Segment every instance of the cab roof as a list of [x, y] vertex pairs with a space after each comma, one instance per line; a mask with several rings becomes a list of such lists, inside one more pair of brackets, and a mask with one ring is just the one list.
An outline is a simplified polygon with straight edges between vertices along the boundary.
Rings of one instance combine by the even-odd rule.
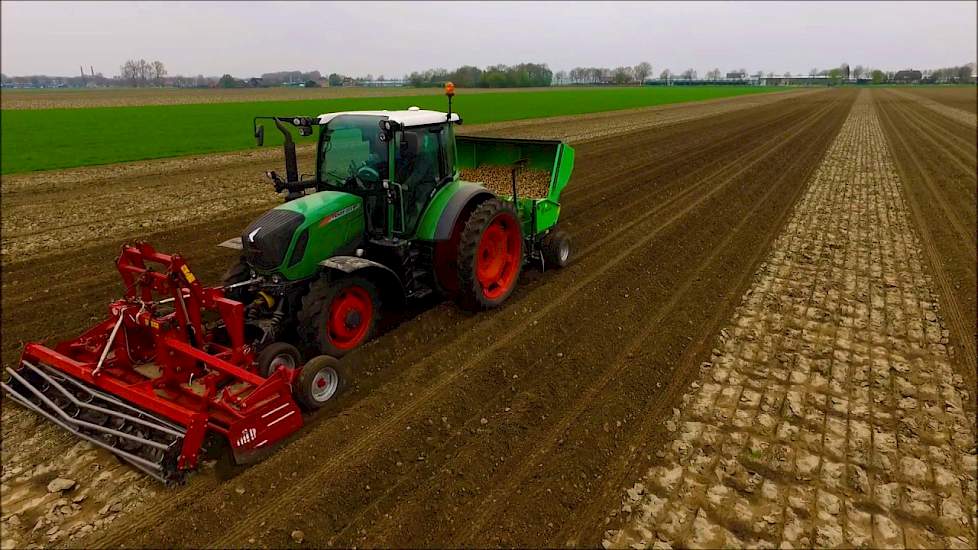
[[[318, 118], [319, 124], [326, 124], [336, 117], [345, 115], [374, 116], [380, 118], [386, 118], [405, 127], [420, 126], [442, 123], [447, 120], [447, 113], [438, 111], [424, 110], [413, 107], [406, 110], [396, 110], [350, 111], [321, 114]], [[451, 113], [451, 122], [461, 123], [461, 119], [457, 113]]]

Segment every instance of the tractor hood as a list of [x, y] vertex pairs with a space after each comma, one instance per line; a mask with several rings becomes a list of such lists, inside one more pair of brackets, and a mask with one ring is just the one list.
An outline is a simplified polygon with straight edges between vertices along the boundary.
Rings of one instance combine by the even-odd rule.
[[315, 274], [319, 262], [356, 246], [359, 242], [365, 224], [361, 198], [352, 194], [336, 191], [322, 191], [281, 204], [259, 217], [244, 230], [241, 239], [243, 256], [250, 266], [259, 272], [266, 273], [276, 272], [291, 280], [301, 279]]

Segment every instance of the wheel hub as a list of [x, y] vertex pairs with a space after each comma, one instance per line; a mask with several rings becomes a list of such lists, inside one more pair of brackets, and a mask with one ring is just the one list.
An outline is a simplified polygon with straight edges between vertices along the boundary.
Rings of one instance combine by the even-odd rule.
[[373, 301], [368, 291], [364, 287], [353, 285], [340, 290], [333, 299], [329, 306], [326, 335], [335, 347], [342, 349], [352, 349], [360, 344], [367, 334], [373, 314]]
[[497, 216], [485, 230], [479, 242], [476, 258], [476, 277], [485, 296], [490, 299], [495, 299], [507, 292], [514, 283], [519, 269], [521, 248], [520, 238], [517, 226], [511, 216]]
[[345, 320], [345, 324], [347, 328], [353, 330], [360, 326], [362, 319], [360, 312], [357, 310], [350, 310], [347, 314]]

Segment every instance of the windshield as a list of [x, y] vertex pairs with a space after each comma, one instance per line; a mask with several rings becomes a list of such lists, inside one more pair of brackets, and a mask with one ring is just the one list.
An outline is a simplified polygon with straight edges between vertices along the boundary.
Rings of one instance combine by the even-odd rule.
[[377, 181], [388, 178], [388, 143], [382, 140], [379, 123], [383, 118], [376, 116], [352, 115], [340, 115], [331, 120], [326, 127], [318, 155], [320, 180], [327, 184], [336, 187], [345, 187], [359, 171], [362, 175], [366, 169], [376, 171]]

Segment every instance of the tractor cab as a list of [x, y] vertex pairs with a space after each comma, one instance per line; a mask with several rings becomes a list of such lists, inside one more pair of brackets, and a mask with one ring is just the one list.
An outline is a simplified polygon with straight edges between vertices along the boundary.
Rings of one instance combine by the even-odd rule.
[[[263, 127], [257, 125], [258, 118], [270, 118], [284, 135], [286, 177], [284, 181], [273, 171], [266, 174], [275, 184], [277, 191], [287, 191], [286, 201], [304, 198], [307, 190], [345, 192], [362, 198], [367, 233], [374, 238], [409, 238], [414, 234], [426, 206], [439, 188], [457, 179], [454, 125], [462, 122], [457, 114], [411, 108], [406, 110], [392, 111], [356, 111], [329, 113], [314, 117], [256, 117], [256, 138], [263, 143]], [[295, 126], [303, 136], [312, 135], [314, 126], [319, 128], [314, 180], [304, 174], [301, 180], [298, 173], [294, 142], [283, 122]]]
[[413, 108], [402, 111], [370, 111], [322, 114], [318, 119], [321, 130], [317, 146], [316, 180], [320, 189], [340, 190], [363, 197], [367, 229], [372, 236], [405, 237], [413, 235], [424, 208], [437, 189], [456, 178], [453, 124], [461, 121], [457, 115]]

